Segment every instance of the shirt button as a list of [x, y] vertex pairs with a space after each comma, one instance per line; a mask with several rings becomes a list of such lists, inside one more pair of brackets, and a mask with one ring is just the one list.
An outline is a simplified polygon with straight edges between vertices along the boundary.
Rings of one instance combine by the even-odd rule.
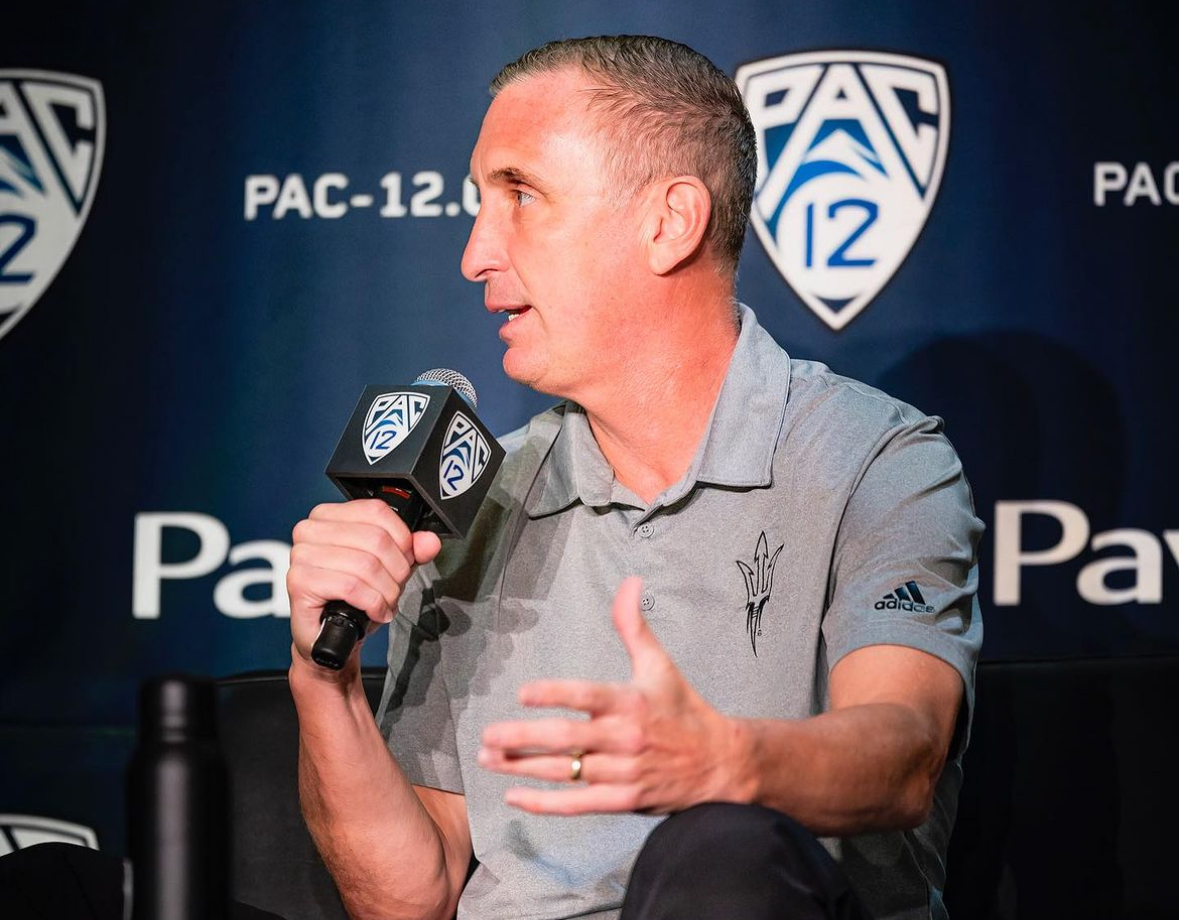
[[644, 592], [641, 598], [641, 607], [643, 611], [649, 611], [654, 607], [655, 603], [653, 595], [649, 592]]
[[649, 522], [644, 522], [638, 529], [639, 536], [645, 539], [650, 538], [654, 532], [654, 526]]

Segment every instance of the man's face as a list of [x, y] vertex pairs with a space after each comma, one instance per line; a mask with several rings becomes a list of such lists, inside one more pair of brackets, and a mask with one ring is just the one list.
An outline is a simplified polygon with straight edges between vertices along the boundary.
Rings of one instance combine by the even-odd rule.
[[486, 309], [504, 316], [500, 335], [507, 347], [503, 362], [508, 377], [548, 393], [577, 399], [609, 376], [644, 321], [640, 307], [642, 235], [634, 204], [618, 206], [619, 191], [604, 160], [605, 142], [597, 127], [599, 115], [586, 111], [588, 81], [580, 72], [569, 70], [534, 77], [505, 89], [492, 101], [471, 159], [471, 176], [480, 189], [482, 204], [461, 263], [466, 279], [484, 283]]

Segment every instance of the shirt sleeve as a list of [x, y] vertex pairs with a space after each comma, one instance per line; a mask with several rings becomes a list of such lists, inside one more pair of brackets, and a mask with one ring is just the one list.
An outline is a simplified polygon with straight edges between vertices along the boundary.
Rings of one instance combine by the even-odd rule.
[[382, 696], [376, 718], [387, 745], [411, 783], [457, 793], [464, 792], [451, 711], [445, 681], [439, 611], [432, 588], [433, 566], [424, 566], [416, 571], [404, 590], [397, 615], [389, 626], [388, 664]]
[[982, 639], [982, 623], [977, 601], [977, 547], [983, 530], [959, 459], [943, 432], [940, 418], [924, 417], [890, 428], [874, 447], [849, 497], [836, 539], [830, 603], [822, 625], [829, 667], [857, 648], [882, 644], [906, 646], [929, 653], [955, 667], [965, 687], [964, 724], [968, 724], [974, 698], [974, 671]]

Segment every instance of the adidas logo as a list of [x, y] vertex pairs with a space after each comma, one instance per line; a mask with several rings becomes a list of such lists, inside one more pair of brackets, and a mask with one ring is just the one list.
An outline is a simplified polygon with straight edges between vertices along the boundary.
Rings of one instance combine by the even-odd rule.
[[923, 595], [915, 582], [911, 581], [898, 587], [892, 592], [883, 596], [881, 600], [876, 602], [874, 606], [877, 610], [894, 609], [914, 612], [933, 613], [935, 608], [926, 604]]

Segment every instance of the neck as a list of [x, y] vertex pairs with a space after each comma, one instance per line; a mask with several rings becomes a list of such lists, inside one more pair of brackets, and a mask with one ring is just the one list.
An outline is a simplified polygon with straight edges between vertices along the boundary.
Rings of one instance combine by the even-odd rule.
[[612, 375], [609, 384], [579, 401], [585, 410], [600, 449], [614, 471], [615, 478], [647, 503], [683, 477], [697, 451], [727, 371], [739, 331], [730, 295], [707, 303], [670, 303], [662, 313], [657, 334], [647, 343], [624, 343], [626, 355], [620, 374]]

